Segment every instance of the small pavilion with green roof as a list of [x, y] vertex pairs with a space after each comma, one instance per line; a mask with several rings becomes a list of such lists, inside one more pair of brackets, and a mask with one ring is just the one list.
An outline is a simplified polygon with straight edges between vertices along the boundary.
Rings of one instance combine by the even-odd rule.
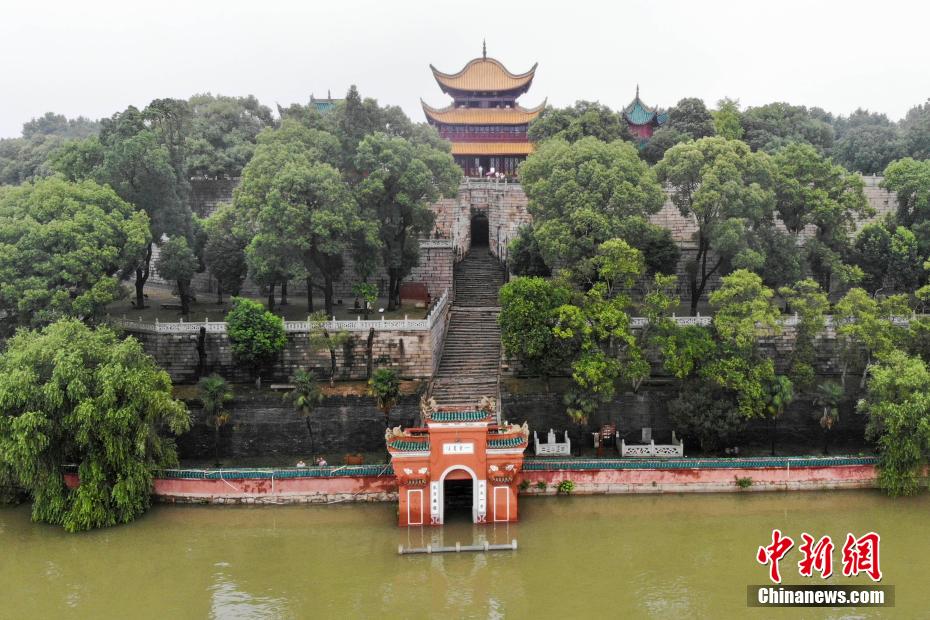
[[639, 86], [637, 85], [635, 99], [623, 109], [623, 115], [629, 127], [630, 131], [641, 147], [650, 139], [656, 129], [668, 122], [668, 113], [660, 110], [655, 107], [649, 108], [639, 97]]

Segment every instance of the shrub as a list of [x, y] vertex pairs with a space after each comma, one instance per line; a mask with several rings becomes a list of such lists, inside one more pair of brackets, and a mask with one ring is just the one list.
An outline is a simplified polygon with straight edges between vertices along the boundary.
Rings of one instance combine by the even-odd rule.
[[735, 482], [737, 486], [741, 489], [747, 489], [752, 486], [753, 482], [752, 477], [744, 477], [742, 478], [735, 478]]
[[558, 485], [558, 493], [570, 494], [574, 491], [575, 487], [575, 483], [570, 480], [562, 480]]
[[238, 361], [252, 368], [257, 380], [259, 379], [259, 371], [262, 366], [270, 362], [285, 346], [286, 338], [283, 319], [265, 310], [260, 303], [242, 298], [233, 298], [233, 307], [226, 316], [227, 330], [233, 353]]

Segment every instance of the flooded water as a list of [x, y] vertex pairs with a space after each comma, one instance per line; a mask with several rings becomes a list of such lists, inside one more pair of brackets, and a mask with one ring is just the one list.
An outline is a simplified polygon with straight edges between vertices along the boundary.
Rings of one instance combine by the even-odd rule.
[[[894, 501], [873, 491], [538, 498], [521, 498], [521, 523], [507, 526], [474, 526], [463, 521], [434, 529], [397, 529], [394, 504], [260, 507], [158, 506], [133, 525], [77, 535], [29, 522], [27, 507], [0, 509], [0, 617], [5, 618], [490, 618], [628, 618], [766, 617], [793, 618], [930, 617], [930, 495]], [[747, 609], [746, 585], [766, 583], [767, 570], [753, 559], [758, 545], [769, 544], [774, 527], [798, 540], [803, 531], [819, 536], [830, 533], [840, 548], [847, 531], [861, 535], [873, 529], [882, 535], [881, 560], [885, 584], [897, 587], [895, 609]], [[397, 545], [501, 543], [519, 540], [519, 550], [487, 553], [398, 556]], [[797, 573], [797, 546], [781, 564], [786, 583], [806, 583]], [[840, 585], [872, 582], [839, 576], [829, 581]], [[836, 549], [833, 563], [839, 568], [842, 553]]]

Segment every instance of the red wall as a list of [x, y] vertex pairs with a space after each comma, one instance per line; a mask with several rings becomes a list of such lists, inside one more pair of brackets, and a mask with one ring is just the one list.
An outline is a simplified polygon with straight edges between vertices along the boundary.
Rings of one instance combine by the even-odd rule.
[[[575, 493], [635, 493], [739, 491], [736, 478], [750, 478], [753, 484], [746, 490], [803, 490], [849, 488], [870, 488], [876, 486], [877, 472], [874, 465], [782, 468], [686, 469], [662, 470], [649, 469], [565, 471], [523, 471], [523, 479], [530, 483], [527, 494], [553, 494], [561, 481], [570, 480], [575, 483]], [[218, 480], [214, 479], [155, 479], [154, 494], [158, 500], [170, 502], [252, 503], [364, 501], [397, 501], [397, 485], [393, 476], [341, 476], [328, 478], [247, 479]], [[65, 474], [66, 483], [72, 488], [77, 485], [77, 475]], [[538, 490], [535, 485], [541, 481], [547, 484], [546, 490]]]

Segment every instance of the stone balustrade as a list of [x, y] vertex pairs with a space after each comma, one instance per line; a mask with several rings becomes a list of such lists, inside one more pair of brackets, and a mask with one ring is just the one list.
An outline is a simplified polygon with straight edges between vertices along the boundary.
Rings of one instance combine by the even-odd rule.
[[650, 440], [650, 444], [639, 444], [627, 445], [621, 437], [620, 441], [620, 453], [622, 458], [666, 458], [683, 457], [683, 441], [677, 438], [674, 431], [672, 431], [672, 445], [657, 445], [654, 440]]
[[540, 442], [536, 431], [534, 431], [534, 446], [536, 456], [571, 456], [571, 444], [567, 430], [564, 435], [564, 442], [558, 442], [554, 430], [550, 429], [547, 436], [547, 440], [544, 444]]

